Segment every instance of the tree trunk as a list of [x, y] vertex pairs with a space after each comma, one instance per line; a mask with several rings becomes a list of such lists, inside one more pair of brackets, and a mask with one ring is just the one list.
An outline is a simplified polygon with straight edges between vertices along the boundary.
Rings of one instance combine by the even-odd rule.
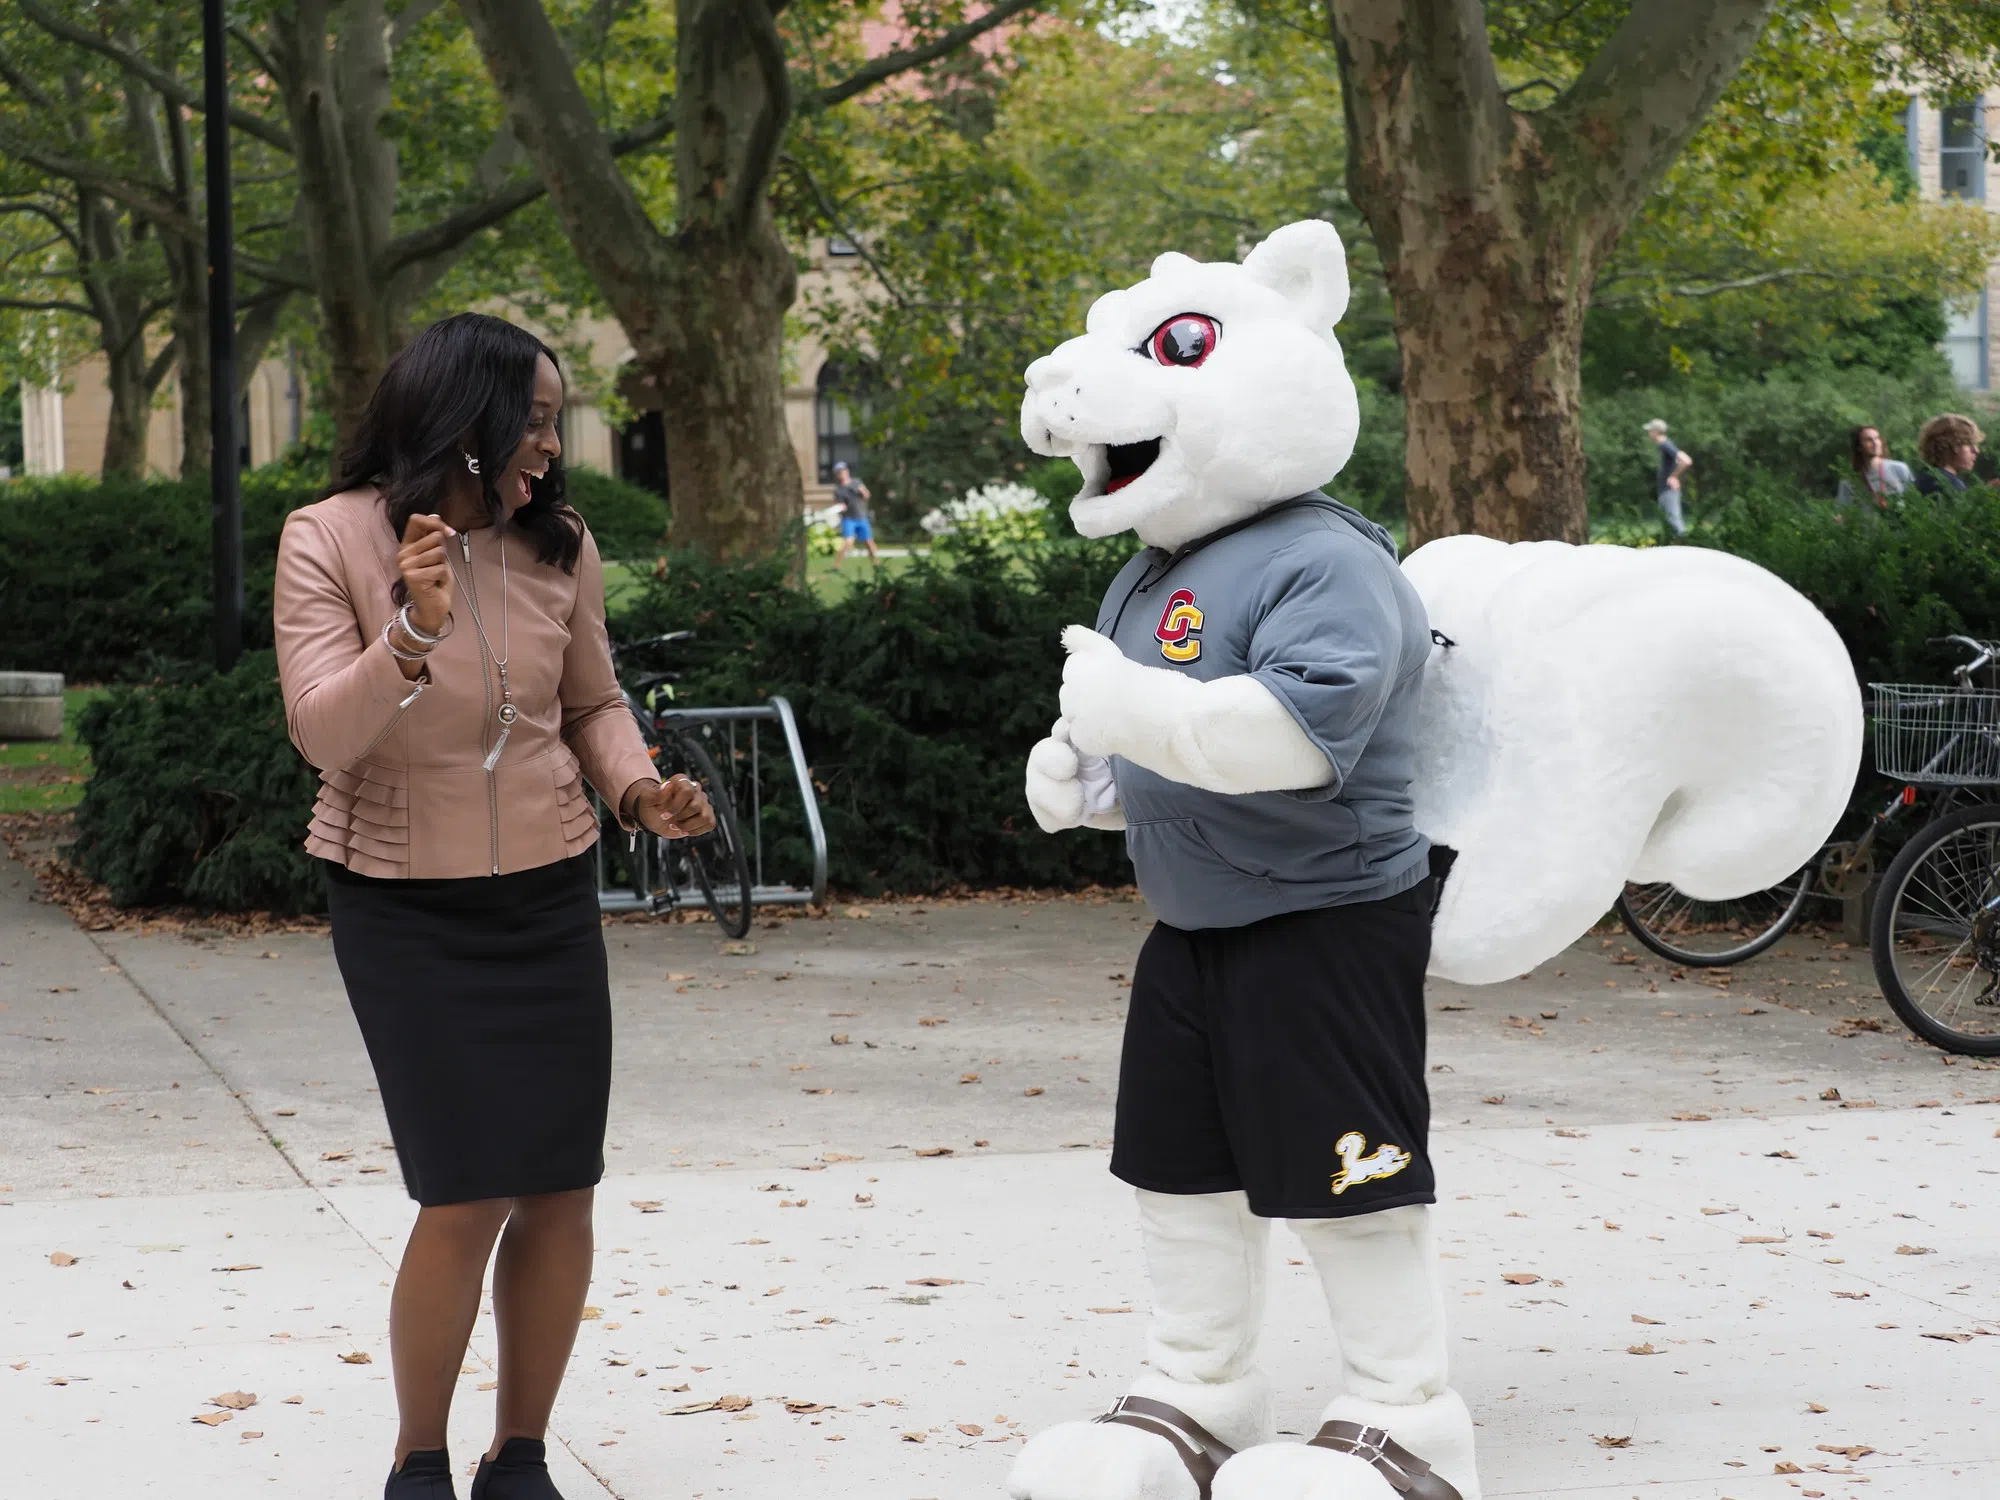
[[140, 477], [144, 474], [153, 388], [147, 381], [147, 356], [142, 333], [135, 333], [114, 348], [107, 339], [107, 366], [106, 380], [109, 402], [102, 473], [104, 477]]
[[790, 258], [773, 233], [761, 243], [691, 248], [674, 305], [682, 333], [671, 350], [641, 351], [641, 368], [656, 381], [661, 394], [674, 543], [725, 559], [766, 553], [801, 514], [802, 480], [786, 421], [783, 372], [784, 322], [795, 281]]
[[1594, 276], [1632, 215], [1652, 191], [1755, 44], [1774, 0], [1636, 0], [1618, 31], [1556, 102], [1538, 112], [1513, 109], [1500, 89], [1481, 0], [1324, 0], [1341, 76], [1348, 141], [1348, 185], [1378, 244], [1394, 301], [1405, 376], [1409, 545], [1468, 530], [1508, 540], [1587, 540], [1588, 524], [1580, 414], [1580, 346]]

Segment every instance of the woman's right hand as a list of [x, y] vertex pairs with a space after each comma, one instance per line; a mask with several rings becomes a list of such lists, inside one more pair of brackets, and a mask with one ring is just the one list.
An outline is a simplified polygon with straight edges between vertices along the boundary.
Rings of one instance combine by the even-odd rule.
[[408, 593], [411, 621], [428, 635], [441, 634], [453, 604], [454, 580], [445, 549], [447, 541], [457, 533], [436, 514], [416, 513], [409, 517], [398, 554], [399, 571]]

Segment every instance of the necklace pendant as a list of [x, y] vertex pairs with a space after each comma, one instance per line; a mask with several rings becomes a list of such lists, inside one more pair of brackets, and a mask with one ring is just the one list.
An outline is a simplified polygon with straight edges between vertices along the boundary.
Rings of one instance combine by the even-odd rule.
[[511, 727], [516, 721], [518, 717], [518, 708], [510, 701], [501, 704], [497, 712], [497, 717], [500, 724], [505, 727]]

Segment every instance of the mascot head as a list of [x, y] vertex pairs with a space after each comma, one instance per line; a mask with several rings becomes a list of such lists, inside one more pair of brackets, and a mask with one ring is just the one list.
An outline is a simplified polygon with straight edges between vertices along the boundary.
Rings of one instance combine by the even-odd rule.
[[1174, 252], [1156, 258], [1146, 281], [1102, 296], [1087, 314], [1086, 331], [1028, 367], [1022, 417], [1023, 439], [1037, 454], [1074, 460], [1084, 479], [1070, 512], [1078, 532], [1095, 538], [1132, 530], [1148, 545], [1172, 549], [1328, 482], [1350, 458], [1358, 428], [1357, 398], [1332, 329], [1346, 308], [1349, 288], [1343, 246], [1333, 225], [1311, 219], [1279, 228], [1240, 263], [1202, 263]]

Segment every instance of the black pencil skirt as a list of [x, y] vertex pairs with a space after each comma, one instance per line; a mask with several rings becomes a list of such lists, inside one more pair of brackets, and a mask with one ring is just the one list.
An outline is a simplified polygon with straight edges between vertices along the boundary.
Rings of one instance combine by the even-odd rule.
[[583, 1189], [600, 1181], [612, 1057], [610, 1002], [592, 851], [556, 863], [500, 876], [457, 879], [376, 879], [324, 860], [335, 957], [374, 1068], [405, 1183], [412, 1198], [425, 1206]]

